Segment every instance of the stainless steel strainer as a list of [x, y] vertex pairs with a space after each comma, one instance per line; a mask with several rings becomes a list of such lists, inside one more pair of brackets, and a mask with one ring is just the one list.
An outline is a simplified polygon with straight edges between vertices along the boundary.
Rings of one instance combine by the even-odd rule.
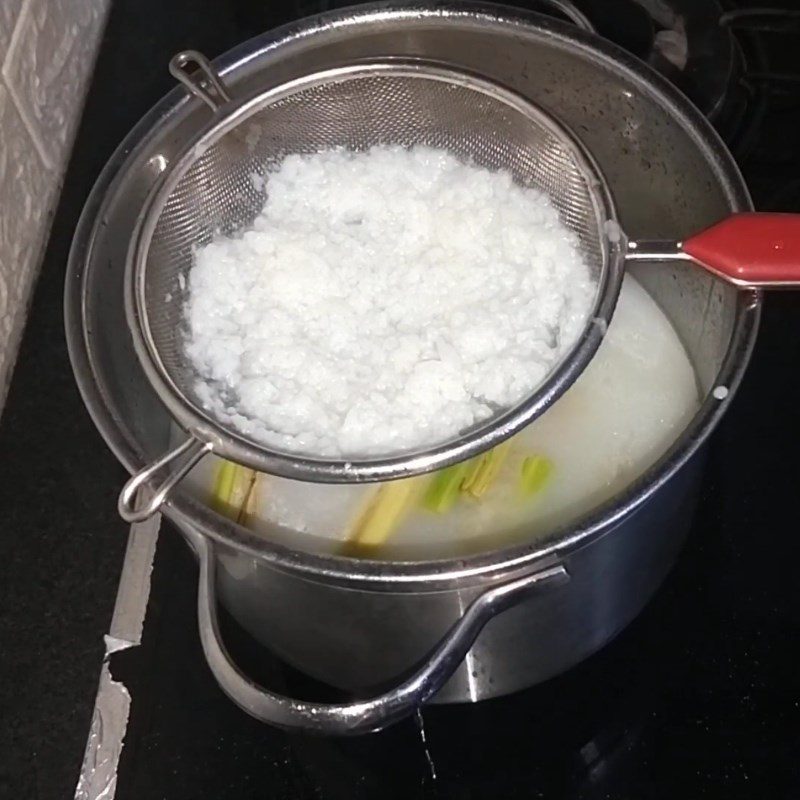
[[[131, 479], [120, 496], [120, 511], [127, 520], [143, 519], [158, 508], [170, 490], [208, 451], [258, 470], [297, 479], [333, 482], [373, 481], [404, 477], [455, 463], [495, 445], [529, 423], [558, 398], [588, 363], [600, 342], [616, 302], [622, 271], [621, 242], [607, 230], [615, 230], [612, 200], [586, 151], [569, 133], [524, 98], [483, 78], [436, 63], [393, 59], [354, 63], [303, 77], [235, 103], [205, 58], [191, 50], [172, 59], [171, 72], [216, 112], [210, 125], [169, 168], [142, 211], [130, 252], [126, 281], [126, 310], [138, 357], [157, 394], [189, 436], [185, 442]], [[221, 422], [205, 409], [195, 390], [197, 374], [185, 355], [183, 309], [194, 250], [218, 235], [232, 233], [248, 225], [262, 210], [265, 197], [254, 175], [264, 176], [287, 155], [340, 147], [359, 152], [377, 144], [444, 148], [464, 160], [492, 170], [508, 170], [518, 184], [544, 189], [577, 239], [597, 286], [596, 302], [583, 334], [539, 389], [519, 404], [435, 447], [376, 459], [328, 460], [272, 449]], [[134, 509], [135, 490], [169, 464], [174, 467], [144, 508]]]
[[[617, 222], [612, 197], [604, 177], [577, 138], [545, 112], [517, 94], [482, 77], [435, 62], [392, 58], [348, 64], [265, 89], [253, 96], [235, 102], [206, 58], [189, 50], [176, 56], [169, 67], [176, 77], [215, 111], [211, 123], [168, 169], [141, 211], [130, 250], [126, 278], [126, 312], [138, 358], [155, 391], [189, 438], [129, 480], [120, 496], [119, 511], [127, 521], [141, 520], [155, 512], [178, 481], [209, 451], [263, 472], [315, 482], [364, 482], [405, 477], [453, 464], [492, 447], [527, 425], [562, 395], [592, 359], [614, 311], [626, 260], [687, 260], [743, 287], [797, 286], [800, 279], [800, 216], [739, 213], [681, 242], [637, 242], [628, 240]], [[520, 185], [537, 187], [549, 194], [563, 221], [575, 234], [597, 287], [594, 305], [580, 337], [542, 384], [519, 404], [432, 448], [375, 459], [333, 461], [270, 448], [212, 417], [194, 391], [197, 377], [184, 352], [183, 308], [194, 249], [221, 233], [232, 233], [246, 227], [261, 211], [265, 200], [258, 180], [289, 155], [339, 147], [359, 152], [377, 144], [443, 147], [463, 160], [494, 170], [507, 170]], [[136, 490], [168, 466], [167, 473], [143, 507], [134, 508]]]

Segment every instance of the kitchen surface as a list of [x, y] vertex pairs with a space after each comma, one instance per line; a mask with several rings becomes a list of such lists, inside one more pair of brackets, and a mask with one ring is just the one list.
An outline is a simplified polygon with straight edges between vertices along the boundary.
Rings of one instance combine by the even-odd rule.
[[[606, 647], [570, 671], [531, 689], [473, 705], [431, 706], [381, 733], [348, 739], [285, 733], [251, 719], [223, 694], [206, 664], [197, 631], [197, 562], [183, 539], [168, 523], [140, 525], [137, 547], [128, 546], [129, 526], [117, 516], [117, 492], [127, 476], [92, 424], [76, 388], [64, 341], [62, 309], [67, 258], [81, 209], [106, 160], [144, 113], [175, 85], [165, 66], [175, 52], [190, 47], [215, 57], [258, 33], [338, 4], [305, 0], [295, 2], [114, 0], [0, 427], [0, 798], [50, 798], [115, 796], [121, 800], [228, 798], [586, 798], [636, 800], [682, 797], [795, 798], [800, 794], [800, 676], [794, 657], [800, 635], [800, 553], [796, 507], [800, 429], [800, 293], [771, 293], [766, 300], [754, 356], [732, 405], [712, 438], [691, 533], [672, 572], [639, 617]], [[799, 11], [686, 0], [585, 0], [576, 3], [599, 32], [650, 63], [682, 89], [714, 123], [740, 165], [758, 210], [800, 212], [800, 162], [796, 132], [800, 123]], [[262, 685], [312, 700], [343, 701], [343, 696], [283, 665], [221, 611], [222, 638], [246, 675]], [[108, 675], [131, 695], [127, 724], [94, 704], [106, 651]], [[81, 765], [92, 739], [105, 738], [118, 761], [99, 792], [89, 773], [104, 770], [99, 761]], [[142, 619], [139, 645], [113, 650], [122, 607]], [[123, 562], [129, 575], [117, 600]]]

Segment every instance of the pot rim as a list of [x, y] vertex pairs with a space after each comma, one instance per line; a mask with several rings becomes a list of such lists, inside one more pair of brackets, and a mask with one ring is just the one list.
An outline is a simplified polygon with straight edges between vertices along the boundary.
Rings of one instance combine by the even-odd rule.
[[[193, 529], [229, 547], [267, 561], [273, 567], [322, 582], [377, 591], [437, 591], [468, 584], [486, 582], [560, 558], [606, 534], [662, 487], [696, 452], [721, 419], [740, 382], [749, 361], [758, 328], [761, 306], [760, 291], [741, 291], [739, 295], [730, 343], [717, 380], [730, 391], [722, 402], [709, 395], [684, 431], [666, 453], [621, 493], [571, 525], [562, 526], [538, 542], [517, 545], [460, 558], [414, 561], [379, 561], [293, 550], [263, 537], [219, 515], [186, 493], [177, 492], [165, 503], [164, 514], [181, 528]], [[736, 163], [713, 127], [678, 89], [642, 62], [610, 42], [549, 17], [519, 9], [479, 2], [450, 3], [398, 2], [391, 0], [314, 15], [288, 24], [248, 40], [213, 61], [223, 77], [244, 69], [248, 63], [292, 42], [335, 28], [422, 17], [447, 18], [497, 27], [522, 35], [533, 25], [601, 64], [614, 64], [626, 70], [648, 93], [656, 95], [694, 134], [698, 144], [716, 171], [733, 211], [752, 210], [750, 197]], [[148, 463], [129, 433], [123, 429], [106, 402], [102, 377], [93, 365], [85, 329], [84, 283], [91, 268], [94, 242], [106, 209], [125, 177], [127, 164], [135, 159], [165, 120], [179, 113], [191, 99], [177, 86], [153, 107], [128, 134], [100, 173], [82, 212], [70, 252], [65, 287], [65, 326], [69, 355], [81, 396], [98, 430], [114, 454], [132, 474]]]

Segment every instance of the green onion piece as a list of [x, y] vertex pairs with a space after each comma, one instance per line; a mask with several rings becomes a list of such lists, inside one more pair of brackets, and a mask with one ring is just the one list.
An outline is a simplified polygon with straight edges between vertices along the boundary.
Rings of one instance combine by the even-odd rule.
[[423, 498], [422, 504], [427, 510], [437, 513], [445, 513], [455, 504], [465, 479], [474, 465], [472, 460], [453, 465], [434, 474], [432, 481]]
[[525, 458], [522, 464], [520, 485], [523, 493], [526, 497], [532, 496], [542, 491], [549, 481], [554, 470], [554, 464], [547, 458], [540, 455], [536, 455]]

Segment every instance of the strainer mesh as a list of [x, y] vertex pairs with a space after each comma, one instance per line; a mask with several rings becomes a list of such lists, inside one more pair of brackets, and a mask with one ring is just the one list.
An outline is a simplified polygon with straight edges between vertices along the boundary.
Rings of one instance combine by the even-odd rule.
[[266, 198], [257, 176], [265, 176], [287, 155], [340, 147], [360, 152], [375, 145], [428, 146], [445, 149], [463, 160], [493, 170], [508, 170], [517, 184], [541, 189], [550, 196], [564, 224], [577, 235], [585, 261], [599, 284], [604, 265], [601, 209], [594, 199], [591, 181], [569, 141], [561, 138], [552, 126], [509, 103], [504, 95], [416, 71], [412, 74], [362, 71], [303, 87], [280, 99], [251, 107], [253, 111], [224, 134], [212, 134], [194, 148], [195, 158], [161, 206], [140, 275], [141, 322], [157, 361], [179, 393], [203, 414], [195, 389], [197, 374], [185, 356], [183, 311], [194, 250], [220, 233], [229, 234], [249, 225], [262, 209]]

